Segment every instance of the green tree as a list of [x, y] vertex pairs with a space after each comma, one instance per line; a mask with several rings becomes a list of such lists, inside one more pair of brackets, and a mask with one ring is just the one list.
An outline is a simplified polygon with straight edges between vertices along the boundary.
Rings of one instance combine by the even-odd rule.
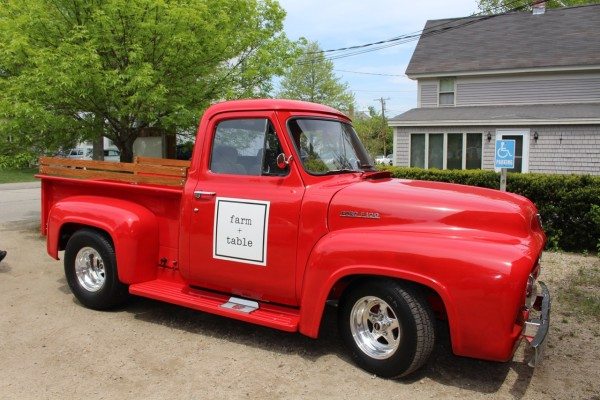
[[[532, 0], [478, 0], [478, 7], [483, 13], [491, 14], [500, 13], [523, 6], [523, 10], [531, 10]], [[576, 6], [590, 4], [595, 4], [600, 3], [600, 0], [550, 0], [546, 2], [546, 8], [555, 8]]]
[[392, 128], [388, 126], [387, 122], [383, 119], [382, 114], [377, 112], [378, 111], [372, 106], [368, 108], [368, 115], [364, 115], [358, 114], [353, 120], [353, 125], [356, 131], [367, 150], [373, 157], [380, 154], [388, 154], [392, 153], [393, 139], [393, 132]]
[[103, 134], [112, 140], [121, 151], [121, 161], [131, 161], [134, 141], [146, 128], [171, 133], [193, 130], [202, 111], [213, 101], [236, 98], [264, 96], [272, 90], [271, 77], [282, 73], [293, 61], [295, 47], [282, 32], [285, 13], [275, 0], [26, 0], [0, 0], [0, 135], [10, 139], [12, 148], [54, 149]]
[[277, 95], [279, 97], [313, 102], [323, 104], [348, 112], [354, 107], [354, 96], [349, 90], [347, 84], [340, 82], [339, 78], [333, 73], [334, 63], [326, 58], [317, 43], [301, 39], [299, 45], [301, 53], [295, 63], [289, 68], [281, 82], [281, 87]]

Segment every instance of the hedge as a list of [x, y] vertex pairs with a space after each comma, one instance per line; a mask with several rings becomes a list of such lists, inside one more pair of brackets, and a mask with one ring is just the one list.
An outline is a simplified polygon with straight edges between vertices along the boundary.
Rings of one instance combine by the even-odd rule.
[[[570, 251], [583, 251], [600, 252], [600, 176], [578, 175], [564, 175], [529, 173], [524, 174], [516, 173], [509, 173], [507, 180], [507, 191], [525, 196], [535, 203], [541, 215], [548, 240], [547, 247], [551, 249]], [[438, 181], [462, 184], [497, 189], [499, 188], [500, 174], [493, 171], [477, 170], [445, 170], [391, 167], [381, 167], [391, 172], [394, 177], [408, 179]]]

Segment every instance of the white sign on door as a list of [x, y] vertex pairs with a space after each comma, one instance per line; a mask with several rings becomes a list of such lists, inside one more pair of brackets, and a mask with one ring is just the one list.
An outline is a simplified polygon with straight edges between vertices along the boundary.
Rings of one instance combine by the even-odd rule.
[[268, 223], [270, 202], [264, 201], [230, 198], [216, 197], [213, 239], [213, 258], [265, 266], [266, 264]]

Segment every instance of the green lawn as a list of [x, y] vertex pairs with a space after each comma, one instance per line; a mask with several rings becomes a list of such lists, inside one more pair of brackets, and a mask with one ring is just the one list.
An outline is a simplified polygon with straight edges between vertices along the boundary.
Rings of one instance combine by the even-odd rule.
[[28, 168], [26, 169], [17, 170], [13, 169], [0, 169], [0, 183], [7, 183], [24, 182], [35, 181], [34, 174], [38, 173], [38, 168]]

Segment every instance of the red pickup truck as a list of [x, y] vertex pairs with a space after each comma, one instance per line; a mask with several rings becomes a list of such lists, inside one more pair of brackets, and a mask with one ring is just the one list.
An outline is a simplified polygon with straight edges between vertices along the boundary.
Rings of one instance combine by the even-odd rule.
[[[376, 170], [346, 116], [332, 108], [311, 103], [283, 100], [245, 100], [220, 103], [209, 108], [201, 120], [191, 162], [183, 166], [160, 166], [71, 160], [72, 165], [58, 165], [66, 160], [46, 159], [39, 175], [42, 181], [42, 232], [47, 235], [47, 252], [56, 260], [63, 249], [65, 275], [75, 297], [86, 307], [103, 310], [122, 304], [130, 294], [156, 299], [219, 315], [317, 338], [326, 303], [337, 304], [341, 337], [358, 366], [381, 377], [399, 377], [412, 373], [426, 362], [435, 342], [435, 318], [447, 321], [454, 354], [500, 362], [510, 360], [521, 339], [526, 339], [537, 362], [549, 327], [550, 297], [546, 286], [537, 280], [545, 238], [535, 205], [523, 197], [494, 190], [443, 183], [392, 179], [388, 172]], [[169, 180], [165, 169], [177, 171], [178, 178]]]

